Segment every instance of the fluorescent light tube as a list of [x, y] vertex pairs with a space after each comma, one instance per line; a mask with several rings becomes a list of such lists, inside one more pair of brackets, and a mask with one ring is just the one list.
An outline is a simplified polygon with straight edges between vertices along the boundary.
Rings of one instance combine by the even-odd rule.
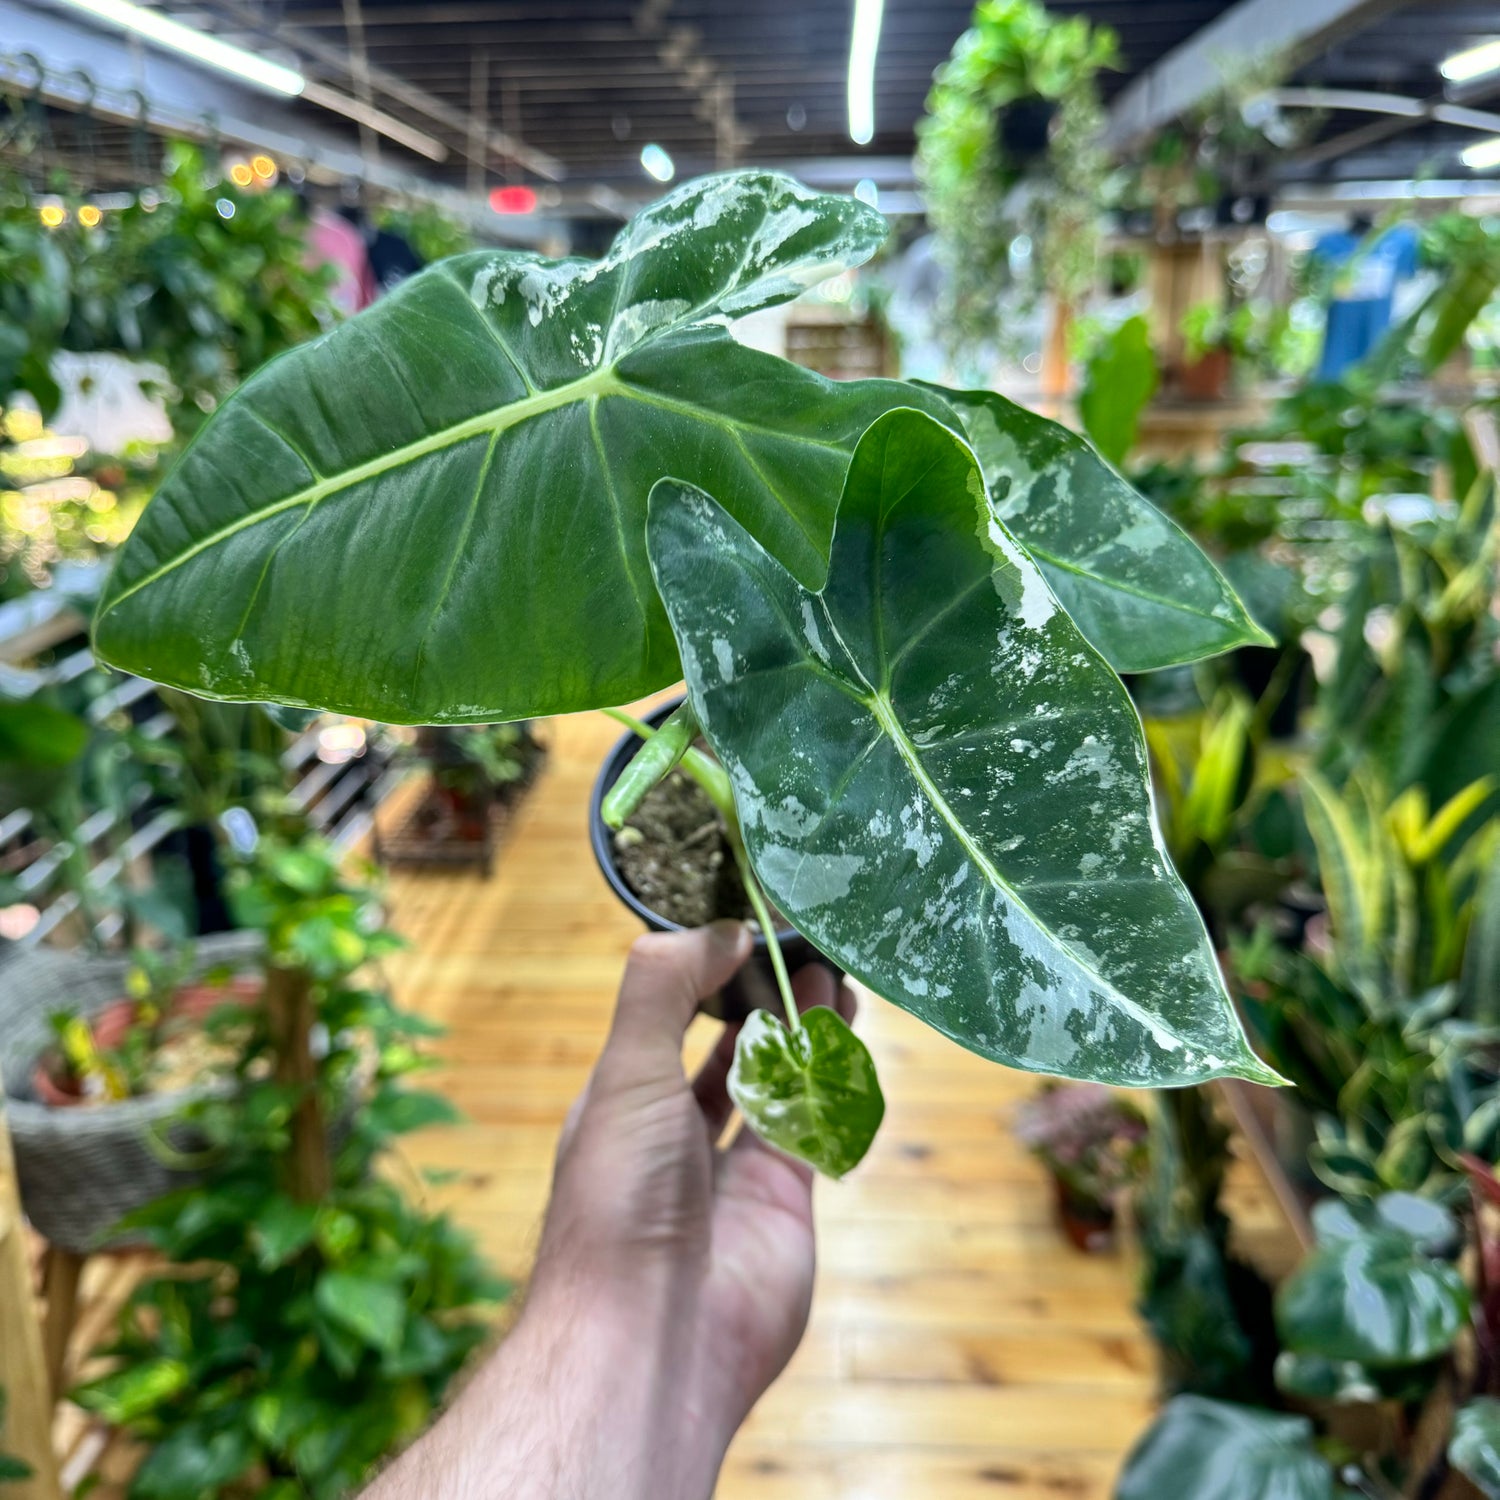
[[61, 0], [65, 4], [230, 75], [277, 94], [295, 96], [304, 92], [305, 77], [294, 69], [273, 63], [197, 29], [182, 24], [154, 10], [127, 0]]
[[1439, 64], [1439, 70], [1443, 77], [1454, 82], [1466, 82], [1500, 69], [1500, 40], [1494, 40], [1460, 52], [1449, 57]]
[[873, 139], [875, 131], [874, 81], [883, 15], [884, 0], [855, 0], [848, 70], [847, 93], [849, 135], [856, 144], [866, 145]]
[[1481, 140], [1460, 152], [1460, 158], [1464, 165], [1472, 169], [1481, 170], [1500, 166], [1500, 135]]

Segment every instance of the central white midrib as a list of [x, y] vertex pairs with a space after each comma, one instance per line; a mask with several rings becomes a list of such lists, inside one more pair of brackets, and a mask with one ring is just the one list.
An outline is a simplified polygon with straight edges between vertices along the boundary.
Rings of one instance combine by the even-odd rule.
[[240, 531], [259, 524], [283, 512], [305, 506], [310, 509], [327, 496], [352, 487], [364, 481], [474, 437], [495, 434], [548, 411], [596, 396], [624, 392], [611, 364], [576, 380], [481, 413], [321, 480], [218, 529], [135, 582], [106, 603], [104, 614], [197, 555]]
[[926, 796], [970, 858], [994, 887], [1000, 890], [1085, 973], [1093, 977], [1112, 997], [1115, 1004], [1151, 1034], [1165, 1050], [1173, 1050], [1162, 1042], [1162, 1037], [1170, 1037], [1176, 1046], [1186, 1046], [1185, 1042], [1164, 1019], [1149, 1012], [1121, 992], [1076, 953], [1039, 918], [973, 839], [927, 771], [888, 698], [877, 691], [864, 700], [883, 730], [889, 737]]

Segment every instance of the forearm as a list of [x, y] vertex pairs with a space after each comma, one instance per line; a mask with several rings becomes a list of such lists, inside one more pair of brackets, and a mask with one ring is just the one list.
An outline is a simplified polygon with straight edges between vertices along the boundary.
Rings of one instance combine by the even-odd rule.
[[585, 1312], [582, 1304], [544, 1301], [528, 1306], [516, 1328], [431, 1431], [389, 1468], [365, 1494], [365, 1500], [632, 1500], [709, 1500], [729, 1433], [702, 1411], [700, 1384], [674, 1345], [673, 1318], [641, 1318], [621, 1312]]

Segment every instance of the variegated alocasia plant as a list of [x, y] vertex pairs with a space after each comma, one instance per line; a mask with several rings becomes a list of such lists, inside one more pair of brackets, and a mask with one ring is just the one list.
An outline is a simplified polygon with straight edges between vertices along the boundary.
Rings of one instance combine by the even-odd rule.
[[[685, 679], [690, 703], [615, 798], [615, 814], [681, 758], [720, 803], [754, 901], [761, 891], [851, 973], [974, 1051], [1017, 1067], [1121, 1083], [1172, 1086], [1228, 1074], [1274, 1082], [1245, 1043], [1198, 919], [1156, 836], [1139, 723], [1114, 670], [1147, 671], [1263, 638], [1226, 583], [1195, 545], [1068, 431], [992, 395], [881, 380], [835, 383], [737, 343], [726, 326], [874, 253], [884, 221], [856, 200], [817, 194], [776, 173], [746, 171], [687, 184], [635, 218], [599, 262], [482, 251], [433, 266], [361, 316], [265, 367], [224, 404], [168, 477], [121, 554], [94, 623], [102, 659], [205, 696], [332, 708], [394, 722], [479, 722], [613, 706]], [[758, 1016], [743, 1031], [732, 1086], [746, 1118], [769, 1139], [837, 1174], [857, 1162], [879, 1121], [881, 1097], [867, 1053], [832, 1014], [809, 1024]], [[688, 747], [701, 730], [717, 760]]]

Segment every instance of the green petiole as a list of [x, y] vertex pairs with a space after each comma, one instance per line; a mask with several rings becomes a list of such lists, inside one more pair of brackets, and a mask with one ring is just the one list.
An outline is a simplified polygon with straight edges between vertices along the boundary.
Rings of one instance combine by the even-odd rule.
[[[658, 730], [621, 709], [604, 709], [605, 714], [634, 731], [647, 743], [613, 788], [601, 811], [608, 826], [619, 827], [654, 785], [658, 784], [678, 763], [709, 797], [724, 824], [747, 895], [765, 939], [786, 1014], [787, 1025], [793, 1034], [802, 1031], [802, 1023], [773, 919], [748, 856], [728, 777], [720, 764], [691, 745], [699, 730], [690, 706], [685, 701]], [[617, 823], [611, 821], [611, 798], [629, 776], [631, 787], [620, 799], [620, 805], [628, 802]], [[641, 775], [631, 777], [631, 769], [640, 761], [647, 761]], [[658, 741], [665, 742], [660, 752], [653, 750]]]

